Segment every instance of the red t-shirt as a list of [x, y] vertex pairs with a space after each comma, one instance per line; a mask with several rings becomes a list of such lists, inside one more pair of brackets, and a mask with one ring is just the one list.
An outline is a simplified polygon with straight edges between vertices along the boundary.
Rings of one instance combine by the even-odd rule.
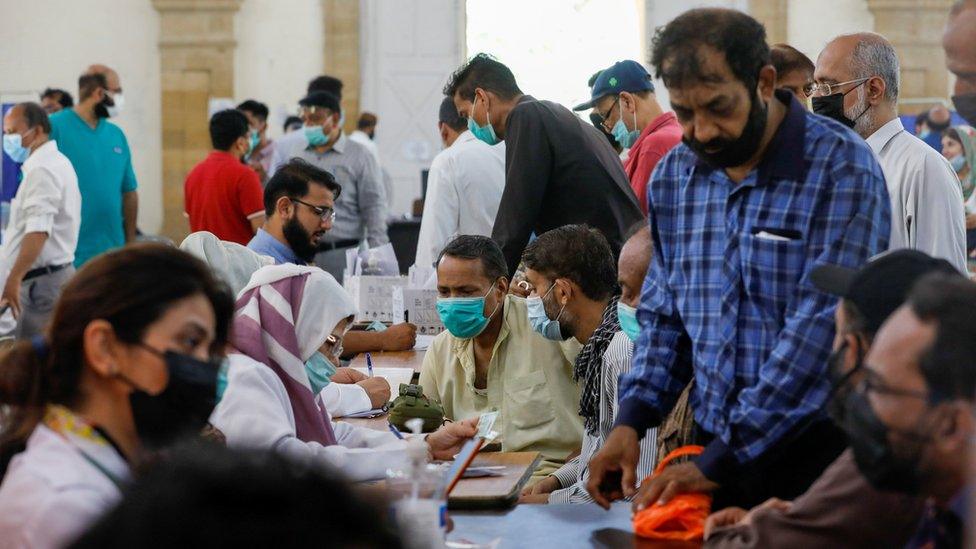
[[637, 197], [641, 209], [644, 214], [648, 214], [647, 193], [647, 188], [652, 172], [657, 164], [669, 150], [681, 142], [682, 130], [673, 112], [668, 112], [661, 115], [651, 122], [642, 132], [630, 150], [629, 155], [624, 167], [632, 188]]
[[185, 208], [192, 232], [209, 231], [222, 240], [246, 245], [254, 235], [249, 219], [264, 213], [263, 191], [257, 174], [237, 158], [224, 151], [213, 151], [188, 174], [184, 186]]

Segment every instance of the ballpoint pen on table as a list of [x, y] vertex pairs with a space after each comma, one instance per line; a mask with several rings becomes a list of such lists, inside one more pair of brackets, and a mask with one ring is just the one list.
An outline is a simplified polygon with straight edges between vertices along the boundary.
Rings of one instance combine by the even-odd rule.
[[371, 357], [371, 354], [367, 351], [366, 356], [366, 358], [368, 375], [371, 379], [373, 376], [373, 365]]

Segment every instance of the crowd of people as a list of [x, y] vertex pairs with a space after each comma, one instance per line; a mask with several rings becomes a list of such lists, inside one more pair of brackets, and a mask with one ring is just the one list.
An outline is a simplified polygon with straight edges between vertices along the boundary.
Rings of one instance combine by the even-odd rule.
[[[657, 30], [651, 41], [650, 71], [634, 59], [614, 62], [584, 83], [591, 99], [571, 108], [523, 93], [512, 70], [489, 54], [476, 54], [449, 76], [435, 121], [444, 147], [431, 163], [414, 263], [436, 273], [437, 313], [445, 328], [425, 351], [418, 384], [444, 410], [445, 423], [422, 438], [430, 457], [450, 461], [491, 411], [501, 450], [541, 454], [518, 504], [630, 505], [637, 514], [686, 494], [707, 494], [712, 512], [703, 525], [705, 547], [962, 547], [972, 519], [976, 425], [976, 289], [967, 268], [976, 246], [976, 129], [976, 108], [976, 1], [960, 0], [951, 8], [942, 41], [955, 84], [952, 106], [938, 105], [918, 116], [913, 133], [898, 118], [900, 60], [889, 40], [869, 31], [836, 36], [812, 60], [789, 44], [768, 45], [764, 26], [744, 12], [714, 8], [692, 9]], [[392, 187], [376, 146], [377, 115], [362, 112], [347, 136], [340, 79], [325, 74], [310, 81], [281, 137], [269, 138], [269, 108], [253, 98], [210, 116], [211, 152], [185, 176], [184, 209], [192, 233], [178, 246], [137, 241], [137, 183], [125, 134], [112, 121], [124, 104], [120, 77], [105, 65], [91, 65], [78, 79], [77, 100], [55, 88], [6, 112], [2, 147], [22, 176], [0, 247], [5, 282], [0, 300], [10, 339], [0, 361], [0, 547], [125, 546], [150, 544], [275, 543], [281, 535], [319, 537], [322, 526], [334, 525], [335, 545], [363, 547], [399, 547], [380, 498], [351, 486], [408, 466], [410, 442], [398, 433], [338, 422], [334, 418], [384, 407], [394, 395], [387, 381], [347, 367], [359, 353], [414, 349], [417, 327], [407, 323], [353, 330], [358, 306], [342, 286], [348, 252], [385, 245]], [[677, 448], [694, 455], [655, 473], [655, 467]], [[655, 77], [668, 89], [670, 111], [656, 98]]]

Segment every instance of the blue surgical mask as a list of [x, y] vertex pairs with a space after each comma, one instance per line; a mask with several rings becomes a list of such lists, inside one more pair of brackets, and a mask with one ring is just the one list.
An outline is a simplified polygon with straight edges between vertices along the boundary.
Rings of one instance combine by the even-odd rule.
[[634, 120], [635, 130], [632, 131], [628, 130], [622, 119], [623, 113], [621, 109], [620, 113], [622, 117], [616, 122], [611, 131], [614, 138], [623, 148], [627, 149], [631, 148], [636, 141], [640, 134], [640, 133], [636, 128], [636, 111], [634, 114]]
[[330, 379], [336, 373], [336, 366], [324, 355], [320, 352], [316, 351], [305, 364], [305, 368], [313, 393], [317, 395], [330, 383]]
[[477, 103], [477, 97], [472, 106], [472, 111], [471, 116], [468, 117], [468, 129], [476, 138], [490, 145], [498, 144], [499, 140], [494, 130], [490, 120], [490, 110], [486, 110], [486, 126], [479, 126], [474, 119], [474, 107]]
[[950, 163], [955, 172], [958, 173], [962, 171], [965, 167], [967, 163], [965, 155], [960, 154], [950, 159]]
[[304, 134], [310, 146], [315, 147], [323, 146], [328, 144], [331, 136], [325, 134], [322, 126], [304, 126]]
[[260, 137], [259, 133], [255, 130], [251, 130], [249, 134], [249, 146], [245, 158], [249, 158], [260, 142]]
[[559, 320], [565, 308], [564, 304], [560, 311], [555, 319], [550, 319], [545, 311], [544, 300], [552, 291], [555, 286], [554, 282], [543, 297], [529, 297], [526, 301], [528, 309], [528, 319], [533, 329], [545, 338], [554, 341], [563, 341], [567, 338], [563, 337]]
[[492, 291], [493, 287], [483, 296], [468, 298], [437, 298], [437, 311], [444, 325], [453, 336], [460, 339], [469, 339], [478, 336], [487, 326], [491, 318], [497, 311], [501, 304], [496, 305], [495, 309], [487, 318], [484, 314], [485, 303], [487, 295]]
[[625, 304], [621, 301], [617, 302], [617, 313], [621, 329], [628, 337], [632, 342], [636, 341], [640, 333], [640, 327], [636, 315], [636, 308]]
[[930, 136], [931, 132], [928, 130], [923, 130], [918, 134], [918, 138], [924, 140]]
[[20, 164], [24, 163], [30, 154], [30, 150], [22, 145], [22, 135], [15, 133], [3, 134], [3, 150], [14, 162]]
[[228, 384], [228, 378], [229, 360], [225, 356], [222, 360], [218, 370], [216, 387], [217, 399], [217, 403], [221, 400]]

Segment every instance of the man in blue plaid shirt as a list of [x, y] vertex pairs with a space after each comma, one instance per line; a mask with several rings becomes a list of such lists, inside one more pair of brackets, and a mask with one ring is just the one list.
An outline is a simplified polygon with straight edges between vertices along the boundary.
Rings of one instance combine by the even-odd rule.
[[[822, 411], [830, 390], [826, 366], [832, 343], [835, 299], [811, 285], [808, 274], [818, 265], [833, 264], [856, 268], [887, 247], [890, 230], [890, 206], [882, 171], [865, 142], [842, 125], [807, 112], [790, 94], [774, 90], [776, 82], [762, 25], [739, 11], [700, 8], [679, 16], [654, 36], [653, 62], [657, 75], [663, 79], [684, 134], [683, 142], [663, 159], [653, 175], [647, 199], [655, 254], [644, 284], [638, 316], [642, 327], [631, 372], [621, 377], [619, 418], [602, 451], [590, 463], [589, 492], [604, 507], [617, 497], [634, 495], [635, 511], [683, 492], [712, 492], [715, 510], [727, 505], [756, 505], [771, 497], [791, 498], [803, 492], [847, 445], [842, 434]], [[706, 447], [692, 462], [671, 466], [635, 491], [639, 434], [660, 423], [691, 379], [696, 383], [691, 394], [697, 437]]]

